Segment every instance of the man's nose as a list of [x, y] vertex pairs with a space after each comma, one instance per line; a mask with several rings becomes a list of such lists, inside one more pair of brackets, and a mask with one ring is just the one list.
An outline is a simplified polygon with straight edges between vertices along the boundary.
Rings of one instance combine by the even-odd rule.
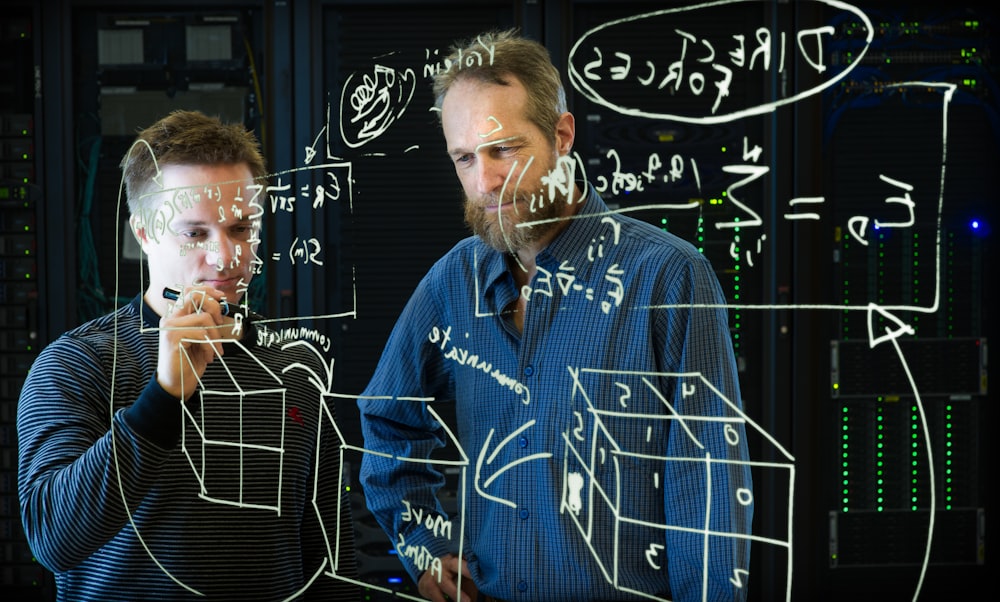
[[507, 161], [502, 161], [486, 156], [479, 159], [477, 163], [477, 192], [480, 194], [487, 194], [498, 193], [502, 188], [511, 169], [511, 165]]
[[239, 242], [234, 240], [228, 236], [223, 235], [216, 238], [213, 242], [208, 253], [206, 253], [206, 262], [221, 270], [229, 268], [239, 264], [242, 253], [242, 248]]

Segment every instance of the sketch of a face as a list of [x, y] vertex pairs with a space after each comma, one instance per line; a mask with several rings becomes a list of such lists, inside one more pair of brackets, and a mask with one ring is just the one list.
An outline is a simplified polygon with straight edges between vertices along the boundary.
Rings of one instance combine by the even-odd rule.
[[167, 165], [162, 167], [162, 180], [164, 191], [160, 195], [163, 206], [157, 211], [162, 223], [138, 225], [140, 242], [148, 262], [150, 290], [202, 284], [224, 291], [227, 301], [239, 302], [252, 278], [251, 262], [259, 242], [258, 230], [260, 210], [251, 201], [255, 193], [252, 174], [245, 164], [233, 165]]
[[442, 124], [448, 150], [465, 194], [465, 219], [470, 228], [489, 245], [499, 250], [516, 252], [543, 238], [557, 228], [559, 223], [555, 221], [517, 229], [516, 224], [553, 218], [561, 214], [565, 207], [564, 199], [550, 199], [543, 178], [556, 168], [558, 157], [555, 142], [543, 138], [539, 128], [525, 117], [527, 93], [520, 81], [512, 77], [510, 85], [505, 86], [464, 79], [457, 80], [446, 94], [441, 109]]

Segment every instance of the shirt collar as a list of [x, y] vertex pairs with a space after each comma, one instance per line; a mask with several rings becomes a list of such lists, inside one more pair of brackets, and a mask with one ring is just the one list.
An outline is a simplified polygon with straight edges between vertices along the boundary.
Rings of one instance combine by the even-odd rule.
[[565, 260], [569, 260], [575, 264], [591, 243], [599, 238], [602, 230], [600, 217], [610, 213], [609, 208], [591, 184], [587, 183], [585, 188], [586, 192], [582, 201], [582, 205], [577, 213], [570, 218], [568, 226], [544, 249], [536, 256], [536, 264], [544, 266], [548, 269], [552, 265], [557, 265]]
[[131, 302], [136, 312], [141, 315], [142, 324], [144, 329], [157, 328], [159, 324], [160, 316], [145, 302], [142, 294], [140, 293]]

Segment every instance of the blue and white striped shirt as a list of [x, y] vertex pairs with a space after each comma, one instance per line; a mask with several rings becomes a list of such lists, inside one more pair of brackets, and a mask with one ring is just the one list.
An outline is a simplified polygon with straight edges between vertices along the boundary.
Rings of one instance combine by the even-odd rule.
[[[746, 599], [752, 491], [741, 399], [722, 290], [708, 261], [692, 245], [647, 223], [611, 212], [591, 187], [578, 215], [537, 258], [521, 334], [502, 313], [519, 295], [504, 256], [472, 236], [460, 242], [431, 268], [410, 298], [392, 332], [372, 380], [359, 401], [366, 451], [360, 475], [368, 506], [396, 546], [398, 554], [415, 580], [443, 554], [462, 552], [481, 592], [510, 601], [650, 600], [650, 595], [685, 601]], [[442, 483], [442, 462], [420, 462], [441, 446], [459, 446], [465, 459], [458, 514], [446, 517], [436, 494]], [[435, 406], [454, 403], [455, 424], [440, 424]]]

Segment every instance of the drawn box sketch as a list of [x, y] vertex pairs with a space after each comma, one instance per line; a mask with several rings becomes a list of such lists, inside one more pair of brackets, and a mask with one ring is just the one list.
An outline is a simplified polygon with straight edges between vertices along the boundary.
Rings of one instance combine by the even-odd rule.
[[[458, 499], [449, 499], [446, 492], [438, 492], [443, 514], [427, 513], [412, 510], [407, 500], [400, 500], [399, 511], [407, 521], [432, 534], [434, 538], [456, 547], [460, 556], [464, 550], [467, 519], [464, 500], [466, 495], [476, 495], [468, 492], [470, 459], [454, 433], [452, 424], [435, 409], [432, 398], [395, 398], [394, 402], [406, 404], [426, 404], [426, 410], [443, 428], [445, 443], [443, 447], [434, 451], [430, 459], [401, 456], [396, 457], [400, 461], [423, 465], [427, 464], [455, 483]], [[407, 541], [401, 532], [390, 544], [398, 558], [406, 558], [438, 575], [441, 571], [440, 559], [430, 555], [428, 548]], [[370, 454], [383, 455], [365, 448], [360, 432], [345, 433], [334, 418], [328, 414], [331, 426], [336, 429], [341, 442], [342, 463], [353, 457], [360, 463], [359, 455]], [[332, 393], [324, 396], [324, 407], [326, 412], [333, 408], [346, 410], [345, 415], [357, 408], [359, 396]], [[363, 584], [372, 591], [387, 594], [399, 598], [419, 601], [425, 599], [386, 586], [381, 582], [369, 582]], [[336, 550], [331, 550], [332, 566], [336, 566]], [[344, 496], [340, 503], [350, 503], [349, 497]], [[341, 478], [346, 473], [342, 465]], [[380, 541], [383, 536], [380, 529], [378, 537]]]
[[[260, 366], [261, 372], [274, 382], [274, 387], [248, 390], [227, 371], [229, 386], [214, 382], [211, 388], [201, 387], [196, 393], [194, 409], [186, 406], [182, 434], [182, 449], [196, 475], [201, 487], [200, 497], [209, 501], [238, 506], [272, 510], [280, 514], [282, 459], [284, 451], [284, 429], [275, 429], [272, 425], [283, 424], [286, 413], [286, 389], [278, 378], [237, 340], [231, 340], [226, 343], [237, 345]], [[238, 425], [238, 440], [227, 439], [222, 433], [233, 433], [232, 425]], [[235, 465], [238, 469], [238, 479], [233, 479], [229, 473]], [[272, 475], [263, 480], [260, 475]], [[224, 355], [217, 360], [226, 362]]]
[[[740, 559], [741, 554], [728, 552], [746, 546], [748, 538], [769, 543], [791, 551], [791, 503], [794, 486], [793, 458], [700, 374], [643, 373], [580, 369], [570, 370], [574, 380], [573, 408], [578, 427], [565, 432], [564, 477], [561, 511], [572, 518], [608, 580], [622, 590], [644, 595], [618, 579], [617, 567], [646, 562], [655, 570], [666, 570], [667, 532], [687, 533], [702, 548], [705, 567], [719, 557]], [[720, 431], [727, 445], [734, 449], [747, 444], [746, 438], [764, 436], [780, 459], [779, 463], [737, 462], [716, 451], [716, 457], [701, 441], [712, 431]], [[672, 519], [660, 507], [648, 501], [664, 497], [663, 482], [673, 479], [694, 479], [698, 473], [704, 476], [690, 488], [700, 492], [697, 505]], [[782, 509], [787, 519], [785, 532], [766, 536], [755, 530], [751, 537], [738, 524], [750, 520], [752, 506], [763, 504]], [[784, 492], [773, 499], [756, 499], [762, 494], [741, 486], [742, 472], [750, 465], [776, 470]], [[661, 392], [675, 387], [683, 397], [706, 393], [714, 399], [707, 405], [719, 412], [713, 415], [679, 414]], [[746, 580], [750, 566], [733, 565], [731, 581], [737, 586]], [[639, 448], [623, 447], [623, 442], [644, 441]], [[667, 437], [670, 430], [683, 433], [682, 437]], [[699, 465], [699, 471], [689, 471], [691, 462]], [[715, 485], [724, 482], [734, 484], [727, 488]]]

